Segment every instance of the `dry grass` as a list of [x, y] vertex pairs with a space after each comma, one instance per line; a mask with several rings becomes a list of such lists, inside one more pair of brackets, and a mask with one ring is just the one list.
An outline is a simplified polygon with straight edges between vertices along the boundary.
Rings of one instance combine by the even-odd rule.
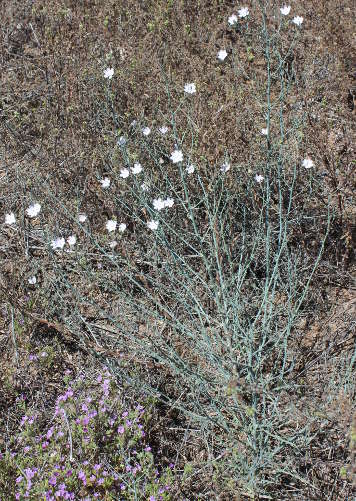
[[[24, 212], [30, 198], [45, 200], [44, 225], [22, 219], [23, 236], [30, 231], [36, 240], [16, 239], [10, 227], [0, 227], [0, 297], [4, 313], [0, 325], [1, 360], [0, 425], [5, 431], [0, 440], [0, 451], [17, 424], [16, 399], [22, 393], [44, 410], [61, 390], [61, 374], [67, 367], [80, 369], [95, 352], [101, 361], [116, 363], [118, 357], [112, 345], [89, 343], [85, 324], [65, 325], [74, 304], [69, 294], [64, 296], [61, 281], [45, 250], [44, 237], [71, 226], [60, 200], [74, 213], [85, 212], [101, 244], [106, 242], [104, 222], [119, 211], [114, 199], [109, 198], [98, 187], [97, 178], [121, 169], [122, 159], [115, 148], [118, 136], [128, 130], [133, 119], [154, 129], [170, 120], [170, 110], [178, 107], [185, 82], [196, 82], [198, 92], [176, 116], [176, 128], [191, 147], [193, 163], [198, 164], [202, 178], [209, 181], [213, 167], [228, 155], [238, 174], [227, 179], [228, 188], [243, 199], [250, 178], [263, 163], [261, 128], [265, 126], [265, 90], [266, 78], [263, 39], [255, 36], [261, 23], [260, 13], [250, 17], [249, 32], [243, 36], [229, 27], [226, 18], [238, 9], [233, 1], [123, 1], [5, 0], [1, 31], [0, 170], [0, 214]], [[328, 500], [352, 499], [356, 492], [352, 477], [355, 467], [354, 439], [350, 439], [354, 406], [355, 319], [354, 248], [356, 242], [355, 209], [352, 196], [355, 185], [355, 123], [356, 67], [352, 0], [291, 2], [293, 12], [304, 17], [304, 24], [287, 67], [291, 88], [284, 104], [286, 130], [299, 121], [304, 126], [286, 138], [289, 166], [309, 155], [315, 160], [314, 182], [318, 187], [313, 198], [305, 175], [298, 174], [295, 214], [324, 215], [331, 200], [333, 218], [322, 258], [290, 343], [295, 356], [293, 377], [300, 390], [282, 396], [281, 407], [286, 410], [286, 428], [303, 428], [313, 415], [309, 451], [298, 462], [299, 480], [283, 477], [279, 486], [255, 494], [254, 499], [279, 499]], [[181, 492], [188, 499], [252, 499], [244, 486], [228, 482], [216, 457], [224, 456], [214, 439], [165, 402], [157, 405], [151, 438], [164, 464], [176, 459], [182, 473]], [[86, 233], [80, 235], [93, 259], [92, 274], [83, 277], [65, 256], [61, 261], [61, 268], [70, 274], [73, 286], [83, 289], [94, 305], [82, 304], [79, 309], [84, 318], [97, 323], [98, 311], [109, 303], [112, 315], [123, 312], [123, 302], [105, 290], [93, 270], [97, 263], [104, 264]], [[301, 274], [319, 253], [320, 235], [326, 234], [326, 221], [298, 219], [290, 234], [290, 247], [301, 254]], [[133, 368], [133, 376], [150, 380], [178, 399], [181, 392], [168, 368], [138, 354], [120, 352], [120, 363]], [[138, 261], [137, 249], [138, 241], [150, 254], [150, 244], [140, 242], [139, 227], [133, 217], [127, 239], [119, 242], [119, 252]], [[29, 353], [49, 345], [54, 353], [50, 370], [32, 373], [27, 362]], [[257, 214], [262, 205], [257, 188], [244, 202], [251, 214]], [[107, 65], [116, 69], [109, 96], [102, 74]], [[27, 278], [35, 268], [40, 292], [28, 286]], [[217, 63], [216, 53], [225, 47], [229, 55], [225, 63]], [[161, 137], [155, 143], [163, 152], [171, 147], [169, 140]], [[278, 99], [278, 80], [272, 82], [272, 100]], [[272, 117], [271, 133], [278, 133], [278, 117]], [[281, 34], [281, 48], [288, 47], [288, 34]], [[268, 28], [272, 31], [278, 22], [270, 16]], [[266, 2], [267, 10], [280, 7], [274, 1]], [[283, 307], [286, 298], [281, 295], [273, 299]], [[182, 343], [178, 350], [189, 359], [186, 346]], [[134, 325], [143, 337], [147, 326]], [[139, 322], [127, 305], [132, 324]], [[139, 161], [149, 162], [148, 148]], [[245, 2], [257, 13], [257, 2]], [[200, 214], [200, 222], [207, 225], [207, 215]], [[108, 282], [116, 275], [108, 270]], [[33, 299], [28, 307], [27, 295]]]

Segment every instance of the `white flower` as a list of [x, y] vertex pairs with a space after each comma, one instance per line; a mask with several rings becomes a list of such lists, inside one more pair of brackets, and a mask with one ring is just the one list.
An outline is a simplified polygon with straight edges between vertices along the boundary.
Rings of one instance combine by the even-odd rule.
[[15, 224], [16, 220], [16, 218], [13, 212], [10, 213], [5, 215], [5, 224], [10, 225], [11, 225]]
[[115, 241], [110, 242], [110, 243], [109, 245], [111, 249], [115, 249], [117, 245], [117, 241], [113, 240]]
[[175, 150], [171, 153], [171, 157], [170, 158], [173, 163], [177, 163], [183, 161], [183, 154], [181, 150]]
[[185, 169], [188, 174], [190, 174], [194, 173], [195, 169], [195, 166], [192, 164], [189, 165], [185, 168], [187, 169]]
[[301, 26], [301, 25], [303, 22], [303, 17], [299, 16], [295, 16], [293, 19], [293, 23], [297, 25], [297, 26]]
[[164, 202], [164, 206], [170, 208], [174, 205], [174, 199], [170, 197], [168, 197]]
[[168, 128], [167, 126], [163, 126], [159, 128], [160, 133], [163, 135], [164, 135], [168, 132]]
[[77, 239], [75, 235], [70, 235], [72, 236], [68, 237], [67, 242], [69, 246], [74, 246], [76, 243]]
[[127, 225], [125, 223], [121, 223], [119, 226], [119, 230], [122, 234], [126, 229]]
[[267, 136], [268, 134], [268, 128], [265, 128], [261, 129], [261, 134]]
[[223, 49], [219, 51], [217, 56], [219, 60], [224, 61], [227, 56], [227, 51]]
[[286, 6], [286, 5], [281, 8], [280, 9], [281, 14], [285, 16], [286, 16], [290, 13], [291, 7], [292, 6]]
[[240, 18], [244, 18], [248, 16], [249, 14], [249, 9], [246, 7], [241, 8], [238, 12], [238, 14]]
[[147, 191], [149, 190], [149, 186], [145, 183], [142, 183], [141, 186], [142, 191]]
[[124, 136], [120, 136], [118, 140], [118, 144], [121, 146], [124, 146], [125, 145], [127, 141], [125, 137]]
[[112, 78], [114, 74], [114, 69], [109, 67], [104, 70], [104, 78], [108, 79], [112, 79]]
[[110, 185], [110, 179], [107, 177], [104, 178], [98, 181], [101, 183], [103, 189], [104, 188], [108, 188]]
[[184, 87], [184, 91], [189, 94], [193, 94], [196, 93], [196, 88], [195, 83], [186, 83]]
[[151, 131], [152, 130], [148, 127], [144, 127], [142, 130], [143, 135], [146, 136], [150, 135]]
[[31, 285], [35, 285], [37, 281], [37, 280], [36, 276], [33, 276], [28, 279], [28, 283]]
[[83, 213], [82, 213], [78, 215], [78, 218], [79, 222], [83, 223], [87, 220], [87, 216]]
[[159, 211], [165, 208], [165, 202], [160, 198], [153, 200], [153, 205], [154, 209]]
[[159, 164], [163, 165], [164, 163], [164, 159], [162, 158], [159, 159]]
[[135, 163], [132, 169], [131, 170], [133, 174], [137, 174], [141, 173], [143, 169], [140, 163]]
[[303, 167], [307, 169], [309, 169], [313, 167], [314, 165], [314, 161], [309, 158], [305, 158], [302, 163]]
[[65, 244], [65, 239], [62, 237], [60, 237], [53, 240], [52, 239], [51, 246], [53, 250], [59, 249], [63, 249], [63, 248]]
[[230, 164], [226, 162], [227, 163], [222, 164], [221, 169], [220, 167], [221, 172], [225, 173], [229, 171], [231, 167], [231, 165]]
[[255, 177], [256, 182], [260, 184], [261, 184], [264, 179], [264, 176], [257, 174]]
[[137, 123], [137, 121], [135, 120], [133, 120], [130, 125], [130, 127], [135, 127]]
[[116, 230], [117, 222], [116, 220], [108, 220], [106, 224], [106, 229], [109, 231], [107, 232], [112, 232]]
[[124, 178], [124, 179], [128, 177], [130, 173], [129, 170], [130, 169], [125, 168], [121, 170], [120, 173], [120, 177]]
[[234, 14], [232, 15], [228, 18], [228, 22], [231, 26], [237, 23], [238, 19], [236, 15]]
[[41, 206], [39, 203], [35, 203], [31, 205], [26, 209], [26, 213], [29, 217], [33, 218], [37, 216], [40, 212], [41, 208]]
[[147, 223], [148, 228], [152, 230], [156, 230], [158, 227], [159, 223], [160, 222], [156, 220], [152, 220]]

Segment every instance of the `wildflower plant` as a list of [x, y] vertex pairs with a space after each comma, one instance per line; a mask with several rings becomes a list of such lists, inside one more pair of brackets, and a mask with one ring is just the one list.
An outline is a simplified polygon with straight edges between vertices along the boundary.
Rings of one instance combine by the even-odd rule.
[[86, 377], [81, 376], [72, 381], [67, 377], [67, 386], [64, 392], [57, 397], [52, 419], [47, 422], [47, 429], [43, 429], [43, 417], [28, 409], [19, 422], [19, 433], [13, 437], [7, 451], [1, 451], [0, 460], [0, 483], [3, 493], [10, 491], [14, 499], [44, 499], [48, 500], [63, 499], [115, 499], [129, 500], [154, 498], [158, 500], [172, 500], [173, 477], [172, 468], [168, 467], [159, 473], [155, 464], [152, 449], [147, 443], [145, 431], [149, 418], [149, 412], [140, 402], [126, 408], [110, 374], [99, 371], [95, 379], [92, 374]]
[[[208, 445], [217, 481], [229, 486], [230, 492], [244, 492], [251, 498], [262, 495], [273, 497], [276, 488], [284, 482], [299, 483], [302, 469], [300, 460], [310, 448], [316, 419], [308, 414], [302, 426], [294, 426], [291, 416], [295, 410], [289, 397], [299, 395], [296, 328], [328, 239], [332, 210], [327, 203], [316, 211], [315, 202], [323, 191], [316, 174], [316, 152], [309, 149], [312, 160], [301, 155], [305, 122], [304, 112], [290, 106], [288, 96], [297, 81], [296, 70], [288, 64], [300, 35], [301, 16], [289, 21], [290, 6], [277, 6], [272, 22], [264, 2], [254, 2], [254, 8], [241, 7], [224, 22], [247, 50], [252, 39], [256, 40], [256, 51], [264, 60], [264, 72], [258, 91], [260, 115], [253, 125], [255, 136], [250, 161], [240, 161], [230, 150], [208, 162], [197, 151], [201, 137], [194, 107], [205, 91], [198, 79], [182, 86], [161, 67], [169, 108], [155, 123], [139, 116], [126, 116], [120, 111], [115, 88], [104, 79], [119, 80], [118, 71], [108, 67], [101, 79], [103, 100], [93, 121], [105, 138], [100, 146], [101, 164], [88, 181], [91, 195], [101, 205], [98, 212], [82, 206], [80, 193], [75, 210], [58, 197], [50, 182], [41, 182], [39, 203], [56, 211], [58, 226], [50, 231], [45, 226], [41, 234], [52, 266], [44, 287], [36, 292], [49, 317], [57, 318], [78, 339], [78, 344], [106, 357], [107, 366], [117, 379], [155, 396], [198, 428], [202, 441]], [[55, 461], [66, 468], [53, 469], [50, 458], [39, 465], [22, 461], [16, 471], [21, 497], [36, 481], [39, 472], [46, 471], [49, 495], [54, 497], [57, 489], [76, 495], [115, 495], [123, 484], [123, 495], [141, 492], [156, 498], [158, 493], [151, 481], [152, 465], [144, 454], [133, 480], [131, 473], [137, 463], [125, 459], [141, 446], [138, 424], [129, 427], [119, 411], [107, 413], [69, 395], [58, 403], [50, 437], [41, 437], [36, 446], [39, 455], [52, 448], [52, 433], [59, 433]], [[220, 70], [236, 62], [233, 44], [225, 64], [227, 51], [212, 51], [211, 58]], [[99, 449], [115, 474], [98, 484]], [[76, 453], [79, 457], [76, 483], [67, 487], [63, 472], [69, 470]], [[299, 244], [303, 230], [313, 235], [315, 247]], [[100, 447], [90, 437], [100, 427], [111, 440], [97, 436]], [[249, 63], [235, 71], [251, 83], [255, 80], [247, 76]], [[116, 407], [103, 395], [101, 409]], [[16, 222], [13, 212], [4, 217], [9, 226]], [[129, 421], [135, 424], [140, 416], [129, 410]], [[6, 467], [17, 468], [7, 455]], [[130, 365], [141, 368], [133, 374], [127, 370]], [[120, 452], [112, 456], [112, 442]], [[64, 252], [75, 245], [75, 254]], [[148, 474], [142, 476], [147, 462]]]

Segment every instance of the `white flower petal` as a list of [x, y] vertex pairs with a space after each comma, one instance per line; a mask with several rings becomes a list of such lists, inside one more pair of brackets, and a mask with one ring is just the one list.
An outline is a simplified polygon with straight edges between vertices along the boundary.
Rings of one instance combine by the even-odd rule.
[[156, 220], [152, 220], [147, 223], [148, 228], [152, 230], [156, 230], [158, 227], [159, 223], [160, 222]]
[[146, 136], [150, 135], [151, 131], [152, 130], [148, 127], [144, 127], [142, 130], [143, 135]]
[[292, 6], [286, 6], [286, 5], [281, 8], [280, 9], [281, 14], [285, 16], [286, 16], [290, 13], [291, 7]]
[[221, 172], [225, 173], [229, 171], [231, 167], [231, 165], [227, 162], [226, 162], [220, 166], [222, 167], [220, 168]]
[[268, 134], [268, 128], [265, 128], [261, 129], [261, 134], [267, 136]]
[[118, 244], [117, 241], [113, 240], [115, 241], [110, 242], [109, 246], [110, 246], [111, 249], [115, 249]]
[[34, 218], [35, 217], [39, 214], [41, 210], [41, 206], [40, 204], [36, 202], [28, 207], [26, 210], [26, 215], [27, 213], [28, 217]]
[[63, 249], [63, 248], [65, 244], [65, 240], [63, 237], [59, 237], [51, 241], [51, 246], [53, 250], [59, 249]]
[[234, 14], [232, 15], [228, 18], [228, 22], [231, 26], [237, 23], [238, 19], [236, 15]]
[[303, 17], [299, 16], [296, 16], [294, 17], [292, 22], [298, 26], [302, 26], [301, 25], [303, 22]]
[[175, 150], [171, 153], [171, 157], [170, 158], [173, 163], [177, 163], [183, 161], [183, 154], [181, 150]]
[[168, 197], [164, 202], [164, 207], [168, 207], [169, 208], [173, 207], [174, 203], [174, 199], [170, 197]]
[[37, 279], [36, 276], [33, 276], [28, 279], [28, 283], [31, 285], [35, 285], [37, 283]]
[[109, 231], [107, 232], [112, 232], [116, 230], [117, 222], [116, 220], [108, 220], [106, 224], [106, 229]]
[[302, 162], [303, 167], [307, 169], [309, 169], [313, 167], [314, 165], [314, 161], [309, 158], [305, 158]]
[[68, 237], [67, 242], [69, 246], [73, 246], [75, 245], [77, 240], [76, 235], [70, 235], [72, 236]]
[[82, 213], [78, 215], [78, 221], [82, 223], [83, 223], [87, 220], [87, 216], [83, 213]]
[[124, 136], [120, 136], [118, 140], [118, 144], [121, 146], [124, 146], [126, 144], [127, 140]]
[[13, 212], [10, 213], [5, 215], [5, 224], [8, 225], [12, 225], [16, 223], [16, 218]]
[[141, 173], [143, 169], [141, 164], [139, 163], [135, 163], [132, 169], [131, 170], [132, 173], [136, 175], [137, 174]]
[[189, 165], [185, 168], [187, 169], [185, 169], [188, 174], [190, 174], [194, 173], [195, 169], [195, 166], [192, 164]]
[[186, 83], [184, 87], [184, 91], [189, 94], [193, 94], [196, 93], [196, 88], [195, 83]]
[[165, 208], [165, 202], [160, 198], [153, 200], [153, 205], [154, 209], [159, 211]]
[[168, 132], [168, 128], [167, 126], [163, 126], [159, 128], [160, 133], [163, 135], [164, 135]]
[[109, 67], [104, 70], [104, 78], [108, 79], [112, 79], [112, 78], [114, 74], [114, 69]]
[[130, 171], [129, 173], [129, 169], [125, 168], [123, 169], [121, 169], [120, 173], [120, 177], [124, 179], [128, 177], [129, 177]]
[[244, 18], [248, 16], [249, 14], [249, 9], [246, 7], [241, 8], [238, 12], [238, 14], [240, 18]]
[[219, 51], [217, 56], [220, 61], [224, 61], [227, 56], [227, 51], [223, 49]]
[[121, 223], [119, 226], [119, 231], [122, 233], [126, 230], [127, 226], [125, 223]]
[[257, 174], [255, 177], [256, 182], [260, 184], [263, 182], [264, 178], [264, 176]]
[[99, 180], [99, 181], [101, 184], [102, 188], [106, 188], [105, 189], [109, 187], [110, 185], [110, 179], [107, 177], [104, 178]]

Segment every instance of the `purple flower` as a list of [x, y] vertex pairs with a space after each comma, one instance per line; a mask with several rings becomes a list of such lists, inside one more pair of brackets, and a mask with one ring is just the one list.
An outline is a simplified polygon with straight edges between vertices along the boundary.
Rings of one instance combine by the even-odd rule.
[[123, 434], [125, 430], [124, 428], [125, 427], [121, 425], [121, 426], [118, 427], [117, 431], [119, 434]]
[[100, 478], [97, 482], [98, 485], [102, 485], [104, 482], [104, 478]]
[[93, 468], [96, 472], [99, 471], [102, 465], [100, 464], [95, 464]]
[[53, 427], [51, 427], [47, 432], [46, 437], [48, 440], [52, 437], [53, 433]]
[[170, 463], [169, 466], [170, 469], [174, 469], [174, 465], [175, 467], [174, 463]]
[[28, 480], [32, 479], [34, 476], [36, 471], [34, 470], [36, 469], [26, 468], [24, 471], [27, 481]]
[[91, 475], [89, 478], [90, 481], [93, 482], [97, 479], [96, 478], [95, 475]]
[[49, 444], [49, 442], [48, 441], [44, 441], [42, 444], [42, 449], [46, 449]]
[[70, 468], [68, 471], [67, 469], [66, 476], [69, 477], [73, 474], [73, 472]]
[[129, 428], [132, 424], [132, 421], [130, 420], [126, 420], [126, 424]]
[[23, 478], [24, 477], [20, 476], [16, 478], [16, 483], [20, 483], [23, 479]]
[[84, 426], [88, 425], [88, 424], [90, 420], [89, 416], [85, 416], [82, 420], [83, 425], [86, 425]]
[[126, 488], [126, 487], [122, 482], [120, 485], [120, 488], [123, 492]]
[[83, 483], [86, 484], [86, 476], [83, 470], [80, 470], [78, 474], [78, 478], [81, 480], [82, 480]]
[[50, 485], [55, 486], [57, 482], [56, 476], [55, 475], [51, 475], [53, 476], [48, 480], [50, 481], [48, 481]]
[[82, 404], [81, 409], [83, 410], [81, 411], [87, 412], [88, 410], [88, 408], [86, 404]]
[[152, 450], [150, 446], [146, 446], [145, 449], [146, 452], [150, 452]]
[[31, 447], [29, 446], [25, 446], [23, 450], [24, 450], [25, 453], [29, 452], [31, 449]]
[[23, 426], [28, 419], [28, 415], [27, 417], [26, 415], [22, 417], [20, 424], [20, 426]]
[[156, 500], [155, 496], [151, 495], [153, 496], [150, 496], [149, 501], [156, 501]]
[[126, 411], [122, 413], [122, 417], [124, 418], [128, 416], [128, 411]]

